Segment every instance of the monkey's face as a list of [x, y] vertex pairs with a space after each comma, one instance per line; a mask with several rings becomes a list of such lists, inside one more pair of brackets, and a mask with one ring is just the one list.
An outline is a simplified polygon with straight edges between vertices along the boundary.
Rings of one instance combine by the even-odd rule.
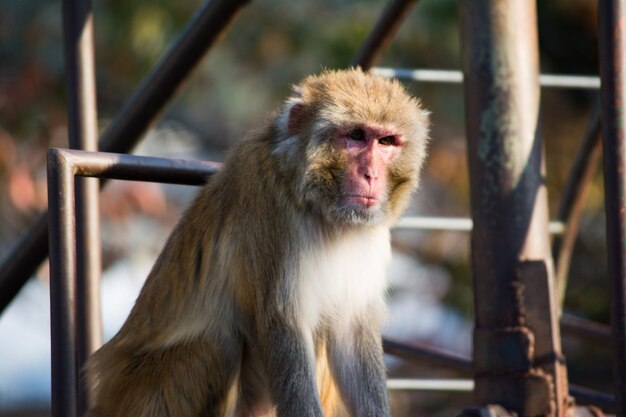
[[298, 178], [297, 194], [309, 210], [320, 213], [330, 223], [349, 225], [371, 225], [396, 220], [408, 204], [409, 196], [418, 183], [419, 172], [424, 158], [428, 131], [428, 113], [421, 109], [419, 102], [408, 95], [399, 83], [386, 80], [366, 74], [358, 70], [328, 72], [316, 77], [310, 77], [297, 87], [295, 96], [290, 99], [279, 120], [287, 134], [286, 140], [279, 146], [292, 162], [298, 161], [300, 166], [292, 171]]
[[309, 209], [320, 212], [324, 218], [334, 224], [355, 225], [371, 225], [394, 221], [404, 209], [410, 194], [417, 184], [421, 156], [416, 156], [417, 149], [402, 129], [392, 123], [372, 121], [345, 121], [329, 126], [326, 119], [318, 127], [309, 133], [309, 141], [305, 151], [306, 159], [304, 174], [301, 180], [301, 193]]
[[333, 193], [328, 209], [330, 216], [333, 220], [350, 224], [366, 224], [382, 221], [389, 209], [389, 180], [388, 175], [389, 167], [396, 162], [404, 144], [405, 140], [394, 128], [370, 122], [352, 126], [342, 127], [336, 130], [332, 139], [333, 152], [338, 154], [337, 160], [341, 161], [341, 167], [336, 182], [337, 186]]

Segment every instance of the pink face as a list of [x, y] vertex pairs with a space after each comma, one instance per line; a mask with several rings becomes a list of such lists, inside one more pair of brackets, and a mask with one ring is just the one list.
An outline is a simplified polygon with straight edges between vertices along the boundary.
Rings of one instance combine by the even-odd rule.
[[395, 131], [388, 127], [372, 124], [365, 124], [339, 132], [338, 139], [341, 148], [347, 160], [347, 170], [343, 186], [343, 194], [344, 202], [351, 206], [372, 209], [378, 208], [387, 199], [387, 173], [389, 165], [396, 159], [399, 154], [404, 142], [401, 136]]

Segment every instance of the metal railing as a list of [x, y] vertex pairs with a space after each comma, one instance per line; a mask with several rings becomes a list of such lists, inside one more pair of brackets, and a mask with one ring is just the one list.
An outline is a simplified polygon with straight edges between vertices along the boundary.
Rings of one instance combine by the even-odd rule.
[[[459, 70], [427, 69], [416, 69], [375, 67], [371, 69], [372, 73], [379, 76], [389, 78], [396, 78], [404, 80], [409, 80], [421, 82], [463, 84], [463, 73]], [[539, 83], [541, 87], [558, 88], [588, 89], [597, 90], [600, 88], [600, 78], [596, 76], [568, 75], [559, 74], [539, 74]]]

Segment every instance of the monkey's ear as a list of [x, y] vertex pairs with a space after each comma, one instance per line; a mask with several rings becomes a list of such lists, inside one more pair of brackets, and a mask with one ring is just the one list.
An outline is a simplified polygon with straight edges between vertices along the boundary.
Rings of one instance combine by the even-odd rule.
[[289, 135], [297, 135], [300, 133], [303, 122], [304, 116], [305, 105], [300, 102], [296, 102], [289, 108], [287, 124], [287, 128]]

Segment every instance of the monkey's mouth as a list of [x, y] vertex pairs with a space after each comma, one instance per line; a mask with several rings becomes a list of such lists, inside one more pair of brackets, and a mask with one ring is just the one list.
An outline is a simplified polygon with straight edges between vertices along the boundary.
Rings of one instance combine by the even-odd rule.
[[365, 207], [370, 208], [374, 206], [378, 203], [378, 201], [374, 196], [362, 195], [346, 195], [345, 198], [350, 202], [355, 203], [360, 206], [364, 206]]

